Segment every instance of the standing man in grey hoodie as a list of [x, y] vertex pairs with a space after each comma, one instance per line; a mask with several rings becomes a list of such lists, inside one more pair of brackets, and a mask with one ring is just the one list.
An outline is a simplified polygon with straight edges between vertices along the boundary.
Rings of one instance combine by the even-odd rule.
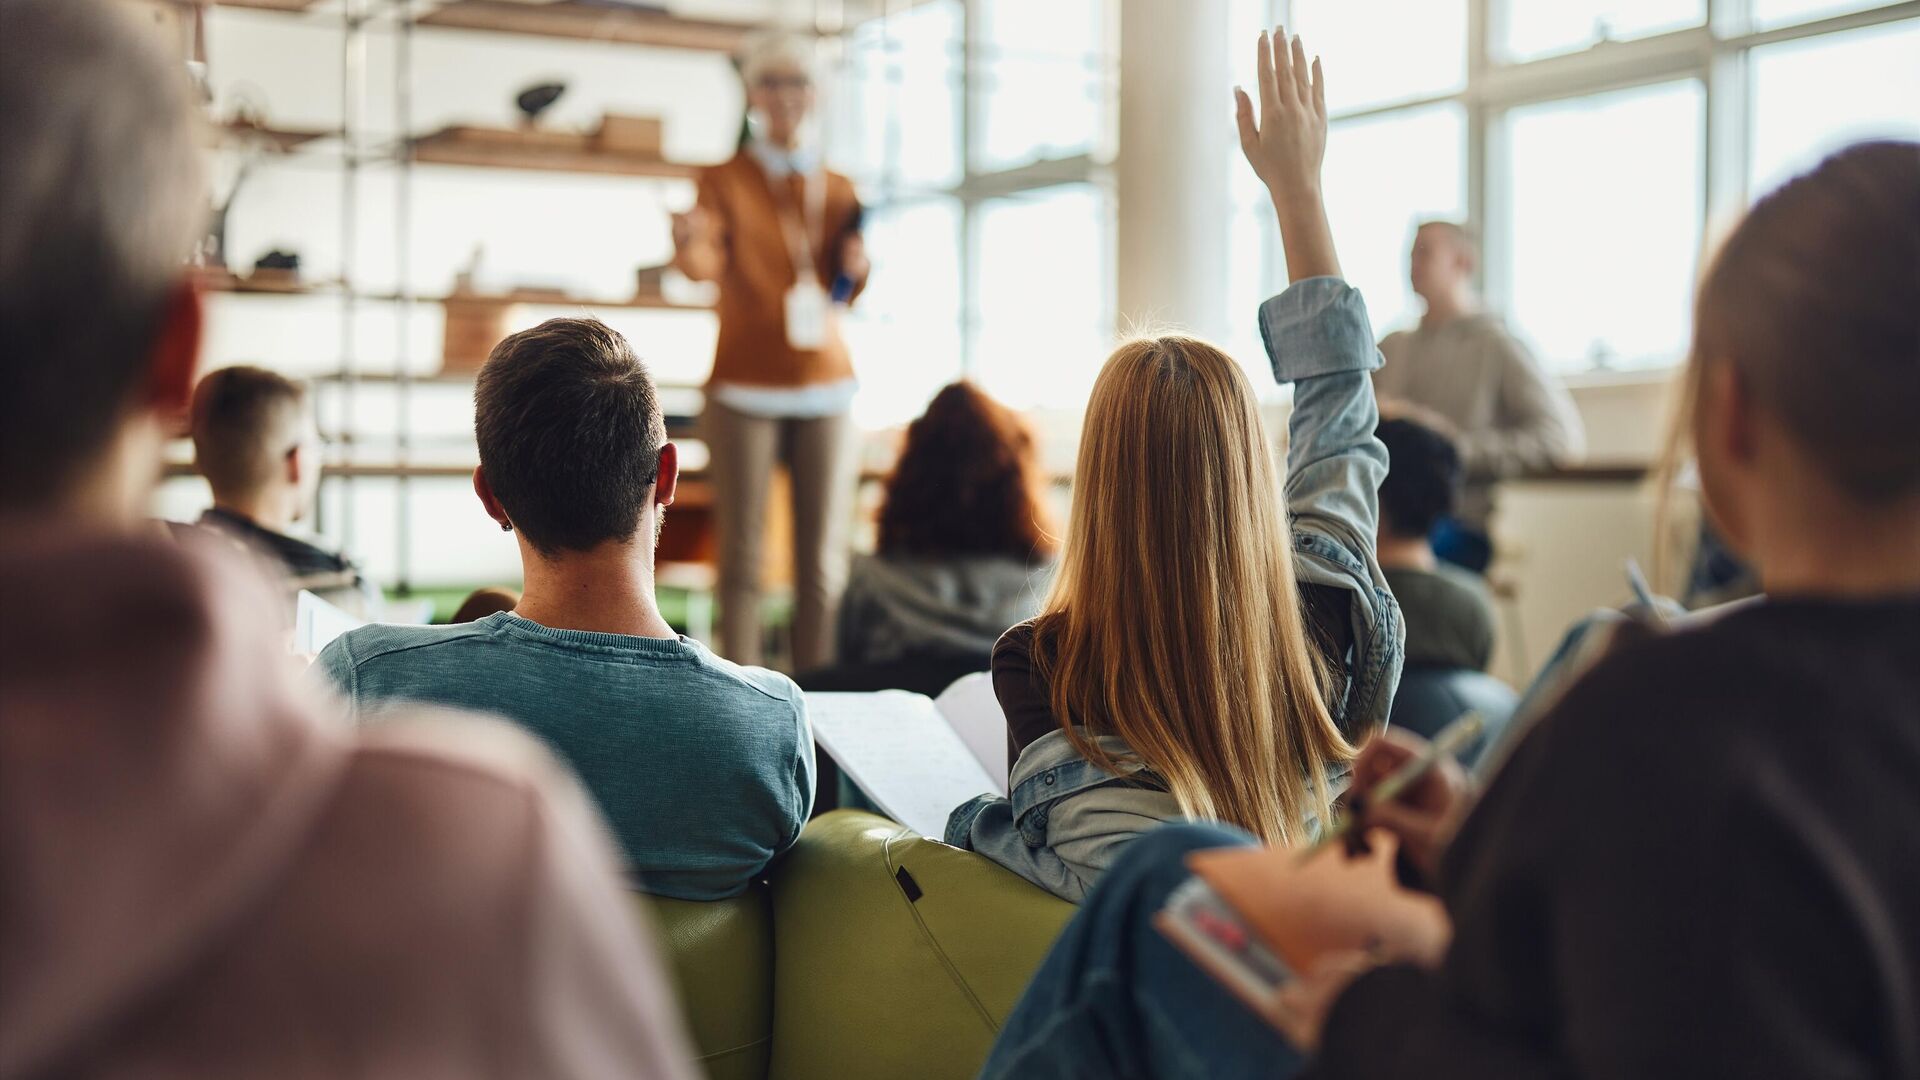
[[1585, 431], [1569, 393], [1495, 315], [1484, 309], [1472, 283], [1478, 260], [1477, 246], [1465, 228], [1453, 222], [1431, 221], [1418, 227], [1410, 259], [1410, 284], [1428, 308], [1417, 328], [1393, 332], [1379, 343], [1385, 364], [1375, 373], [1375, 388], [1384, 411], [1400, 402], [1438, 414], [1458, 431], [1465, 481], [1457, 514], [1439, 524], [1433, 537], [1436, 553], [1444, 560], [1479, 574], [1485, 571], [1493, 555], [1488, 529], [1494, 506], [1494, 485], [1500, 480], [1569, 463], [1583, 454]]
[[261, 581], [144, 528], [168, 422], [188, 404], [202, 336], [202, 302], [185, 269], [206, 200], [183, 68], [103, 0], [0, 0], [0, 445], [0, 588], [15, 616], [0, 622], [0, 1076], [369, 1077], [687, 1077], [692, 1069], [675, 1008], [592, 813], [571, 781], [512, 729], [463, 722], [458, 739], [427, 714], [365, 736], [341, 730], [301, 689]]

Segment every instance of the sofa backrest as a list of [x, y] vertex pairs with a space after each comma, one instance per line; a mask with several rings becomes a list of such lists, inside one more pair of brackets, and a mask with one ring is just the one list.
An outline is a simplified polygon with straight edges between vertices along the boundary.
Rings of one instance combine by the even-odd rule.
[[775, 1015], [770, 1074], [783, 1080], [973, 1077], [982, 1064], [1002, 1023], [1075, 908], [977, 855], [926, 839], [878, 815], [842, 809], [815, 819], [773, 872]]

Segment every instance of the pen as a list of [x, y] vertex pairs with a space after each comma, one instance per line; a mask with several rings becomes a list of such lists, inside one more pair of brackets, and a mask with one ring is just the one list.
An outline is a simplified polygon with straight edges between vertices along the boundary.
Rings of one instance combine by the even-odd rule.
[[[1393, 801], [1404, 790], [1420, 779], [1445, 757], [1453, 755], [1480, 735], [1484, 722], [1477, 711], [1468, 711], [1452, 722], [1436, 736], [1422, 753], [1407, 762], [1376, 786], [1368, 797], [1368, 801], [1377, 803]], [[1358, 819], [1355, 814], [1344, 814], [1335, 826], [1301, 851], [1297, 861], [1304, 863], [1326, 846], [1340, 840], [1350, 832]]]

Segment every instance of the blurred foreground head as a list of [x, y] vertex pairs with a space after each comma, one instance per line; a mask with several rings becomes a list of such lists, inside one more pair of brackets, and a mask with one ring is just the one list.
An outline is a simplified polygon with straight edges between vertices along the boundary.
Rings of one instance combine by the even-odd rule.
[[154, 480], [165, 418], [181, 414], [189, 400], [200, 335], [200, 303], [187, 277], [186, 261], [201, 231], [207, 199], [185, 66], [165, 50], [161, 37], [106, 0], [2, 0], [5, 31], [0, 38], [0, 322], [0, 512], [49, 511], [99, 518], [129, 518], [140, 513]]
[[[1920, 441], [1912, 429], [1920, 410], [1920, 143], [1885, 141], [1855, 144], [1758, 200], [1709, 264], [1700, 287], [1687, 389], [1691, 435], [1707, 507], [1725, 540], [1769, 578], [1771, 557], [1801, 534], [1847, 537], [1854, 558], [1868, 528], [1920, 518]], [[1912, 564], [1911, 539], [1894, 538]]]

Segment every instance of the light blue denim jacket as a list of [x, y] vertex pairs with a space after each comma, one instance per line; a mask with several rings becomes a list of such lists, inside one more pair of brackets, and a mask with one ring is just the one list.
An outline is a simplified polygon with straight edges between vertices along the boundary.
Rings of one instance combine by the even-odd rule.
[[[1343, 731], [1356, 738], [1385, 724], [1404, 658], [1404, 627], [1376, 556], [1377, 492], [1388, 466], [1387, 449], [1373, 436], [1379, 415], [1369, 373], [1382, 364], [1361, 295], [1339, 278], [1321, 277], [1298, 282], [1260, 306], [1259, 322], [1275, 379], [1296, 386], [1289, 428], [1285, 497], [1291, 521], [1298, 583], [1331, 586], [1346, 592], [1353, 645], [1341, 700], [1328, 703]], [[981, 853], [1062, 898], [1078, 902], [1129, 840], [1155, 825], [1182, 816], [1170, 792], [1143, 764], [1113, 774], [1081, 757], [1061, 732], [1052, 732], [1025, 748], [1010, 777], [1010, 798], [982, 795], [952, 812], [945, 842]], [[1100, 745], [1122, 759], [1133, 756], [1123, 740], [1102, 735]]]

